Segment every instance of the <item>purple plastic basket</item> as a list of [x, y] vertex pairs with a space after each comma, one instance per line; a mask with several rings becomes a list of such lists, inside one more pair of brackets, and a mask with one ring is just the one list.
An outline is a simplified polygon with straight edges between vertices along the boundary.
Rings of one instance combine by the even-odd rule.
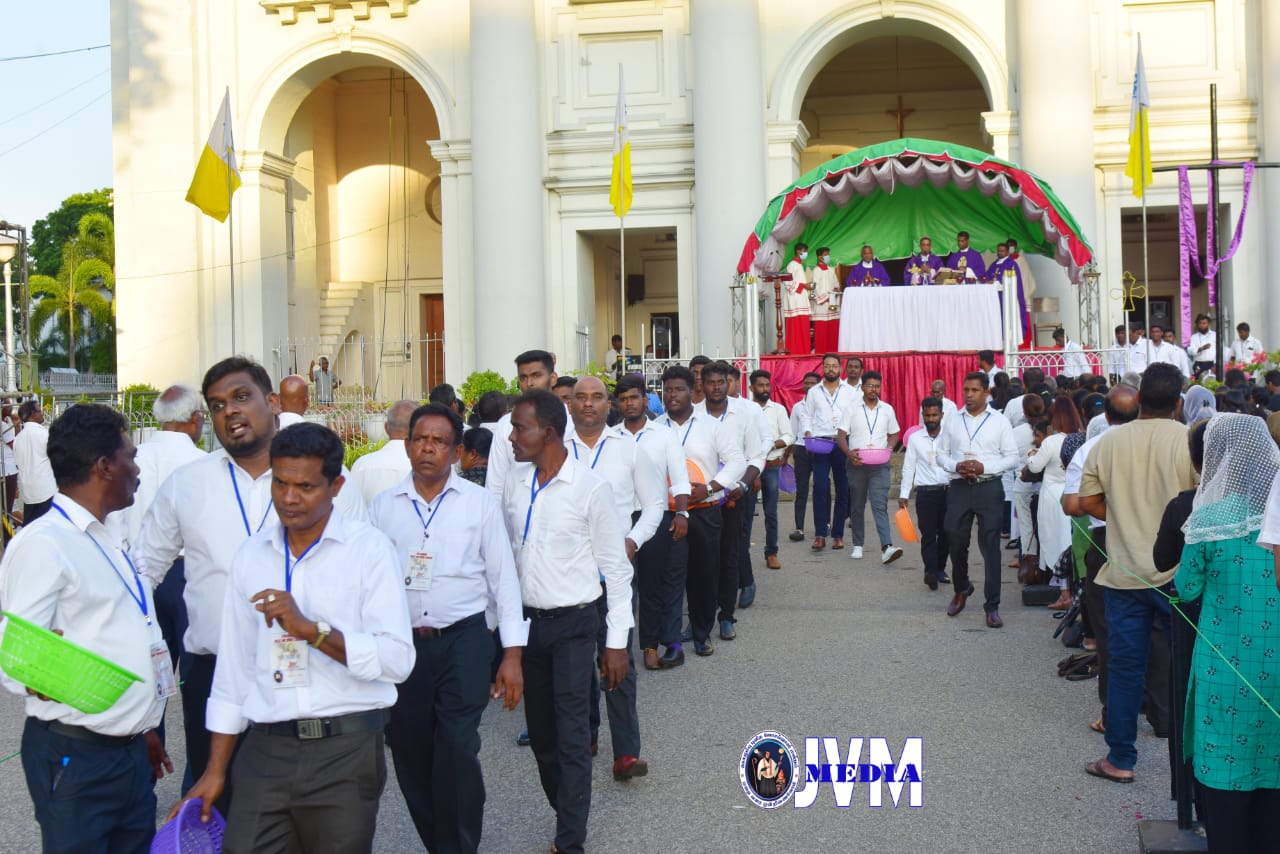
[[151, 849], [152, 854], [221, 854], [225, 821], [216, 809], [212, 810], [209, 822], [204, 823], [199, 819], [203, 799], [193, 798], [184, 804], [175, 818], [161, 827], [154, 837]]
[[797, 489], [796, 475], [794, 467], [790, 463], [781, 467], [779, 471], [779, 487], [780, 491], [792, 494], [796, 493]]
[[804, 441], [805, 448], [809, 453], [819, 455], [819, 456], [829, 454], [835, 449], [836, 445], [834, 439], [819, 437], [807, 437]]

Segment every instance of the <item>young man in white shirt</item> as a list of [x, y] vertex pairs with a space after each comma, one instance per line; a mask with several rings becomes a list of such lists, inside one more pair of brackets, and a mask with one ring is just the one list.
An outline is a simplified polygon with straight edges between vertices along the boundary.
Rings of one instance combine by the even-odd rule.
[[983, 371], [975, 371], [965, 376], [963, 388], [965, 409], [944, 424], [937, 459], [941, 467], [953, 476], [948, 487], [945, 527], [948, 538], [955, 594], [946, 612], [952, 618], [964, 609], [968, 597], [975, 592], [968, 575], [968, 553], [974, 516], [979, 522], [979, 545], [985, 569], [984, 608], [986, 625], [992, 629], [1004, 626], [999, 613], [1001, 577], [1000, 529], [1004, 514], [1003, 473], [1018, 466], [1020, 462], [1009, 421], [988, 404], [988, 375]]
[[[768, 371], [756, 370], [749, 377], [753, 401], [761, 408], [770, 432], [770, 444], [763, 469], [760, 474], [760, 492], [763, 502], [765, 529], [765, 540], [764, 553], [766, 565], [769, 569], [776, 570], [781, 568], [778, 552], [778, 528], [777, 509], [779, 492], [778, 481], [786, 450], [794, 440], [795, 436], [790, 427], [790, 420], [785, 407], [771, 399], [771, 376]], [[757, 499], [755, 490], [749, 493], [747, 532], [749, 542], [752, 529]]]
[[366, 504], [370, 505], [380, 493], [401, 484], [411, 471], [410, 461], [405, 442], [408, 435], [409, 419], [419, 405], [413, 400], [400, 400], [387, 411], [384, 427], [388, 440], [381, 448], [357, 459], [351, 467], [351, 487], [357, 489]]
[[[806, 398], [802, 396], [792, 408], [790, 415], [790, 431], [793, 436], [793, 444], [784, 455], [784, 466], [789, 459], [795, 471], [796, 487], [793, 510], [795, 528], [788, 537], [793, 543], [805, 540], [805, 519], [808, 502], [812, 471], [811, 457], [804, 444], [805, 433], [808, 428], [809, 418], [807, 411]], [[822, 380], [821, 375], [815, 372], [807, 372], [802, 379], [804, 395]]]
[[[843, 529], [848, 514], [849, 486], [844, 454], [835, 445], [828, 454], [811, 454], [815, 540], [810, 549], [818, 551], [826, 548], [828, 534], [833, 536], [832, 548], [843, 549]], [[848, 409], [857, 405], [860, 398], [854, 387], [840, 379], [840, 357], [829, 353], [822, 358], [822, 381], [809, 390], [805, 398], [807, 420], [804, 437], [825, 438], [834, 441]], [[831, 500], [831, 480], [835, 486], [834, 509]]]
[[1204, 313], [1196, 316], [1195, 325], [1195, 331], [1191, 334], [1189, 346], [1185, 350], [1191, 361], [1195, 378], [1199, 379], [1202, 374], [1212, 369], [1216, 363], [1217, 351], [1216, 333], [1211, 327], [1210, 318]]
[[[507, 412], [490, 428], [493, 436], [487, 470], [485, 487], [501, 502], [504, 495], [506, 480], [515, 463], [510, 439], [512, 412]], [[552, 391], [558, 378], [555, 369], [555, 360], [552, 354], [543, 350], [531, 350], [520, 353], [515, 359], [518, 386], [521, 393], [536, 389]]]
[[1231, 342], [1228, 352], [1229, 361], [1241, 364], [1250, 364], [1256, 355], [1266, 352], [1261, 341], [1251, 335], [1250, 325], [1246, 322], [1242, 322], [1237, 325], [1237, 339]]
[[900, 509], [906, 509], [912, 487], [916, 489], [916, 513], [921, 535], [921, 553], [924, 566], [924, 583], [932, 590], [937, 590], [939, 584], [950, 581], [945, 572], [948, 549], [948, 542], [945, 525], [947, 491], [950, 477], [937, 463], [937, 445], [943, 422], [943, 411], [940, 398], [927, 396], [922, 403], [922, 422], [924, 429], [913, 434], [908, 442], [902, 471], [899, 504]]
[[462, 418], [444, 404], [428, 404], [412, 411], [406, 425], [411, 472], [399, 485], [380, 494], [371, 507], [371, 522], [392, 541], [406, 588], [416, 659], [412, 673], [397, 689], [397, 699], [389, 717], [397, 781], [423, 844], [429, 850], [476, 851], [481, 838], [485, 789], [479, 758], [481, 718], [490, 698], [489, 685], [494, 642], [486, 624], [486, 609], [496, 613], [504, 654], [493, 684], [505, 710], [515, 710], [523, 689], [521, 658], [529, 627], [522, 614], [519, 581], [499, 502], [485, 489], [463, 479], [454, 471], [462, 441]]
[[[31, 690], [4, 675], [4, 687], [25, 699], [26, 720], [21, 742], [21, 760], [45, 852], [107, 851], [146, 854], [155, 832], [155, 780], [174, 770], [155, 731], [174, 688], [172, 664], [154, 616], [154, 604], [147, 584], [141, 580], [106, 528], [106, 514], [129, 506], [139, 481], [133, 446], [124, 417], [106, 406], [77, 403], [51, 426], [48, 448], [59, 491], [50, 514], [25, 526], [9, 544], [0, 567], [0, 594], [6, 610], [140, 676], [106, 711], [91, 714]], [[16, 631], [6, 619], [5, 631]]]
[[1128, 351], [1128, 371], [1142, 373], [1150, 362], [1152, 357], [1152, 348], [1149, 341], [1145, 336], [1145, 327], [1140, 323], [1131, 324]]
[[18, 490], [23, 502], [23, 514], [24, 524], [29, 524], [49, 511], [52, 499], [57, 490], [55, 479], [46, 450], [50, 431], [44, 424], [45, 418], [38, 400], [28, 400], [19, 405], [18, 415], [23, 425], [14, 440], [13, 452], [18, 471]]
[[1187, 352], [1176, 343], [1175, 332], [1171, 327], [1163, 330], [1164, 343], [1169, 355], [1168, 361], [1178, 367], [1184, 378], [1190, 380], [1193, 376], [1193, 368]]
[[877, 371], [867, 371], [862, 377], [863, 401], [847, 410], [837, 438], [837, 445], [847, 459], [851, 495], [849, 512], [850, 532], [853, 544], [849, 557], [862, 560], [865, 541], [865, 514], [868, 497], [881, 547], [882, 563], [889, 564], [902, 556], [902, 549], [893, 545], [887, 511], [890, 471], [889, 462], [873, 464], [862, 461], [858, 451], [872, 449], [892, 449], [896, 443], [900, 430], [893, 407], [880, 400], [881, 376]]
[[516, 461], [532, 464], [513, 472], [505, 487], [504, 514], [520, 577], [525, 616], [532, 621], [523, 660], [526, 722], [544, 791], [557, 816], [555, 848], [562, 851], [581, 852], [586, 839], [591, 790], [589, 712], [592, 671], [596, 664], [596, 638], [600, 616], [601, 576], [606, 589], [606, 642], [600, 666], [605, 689], [615, 691], [629, 671], [626, 643], [632, 625], [632, 575], [608, 484], [569, 454], [564, 445], [567, 422], [562, 402], [548, 391], [527, 391], [512, 411], [510, 440]]
[[343, 485], [343, 441], [327, 427], [309, 423], [292, 426], [274, 437], [270, 446], [271, 496], [279, 521], [251, 537], [237, 552], [231, 564], [222, 613], [222, 638], [205, 719], [212, 736], [208, 767], [184, 799], [202, 798], [205, 817], [224, 789], [228, 772], [234, 781], [234, 813], [222, 842], [227, 854], [269, 850], [371, 851], [380, 796], [385, 785], [384, 730], [397, 696], [396, 684], [410, 677], [415, 657], [401, 562], [387, 537], [365, 522], [344, 517], [333, 501]]

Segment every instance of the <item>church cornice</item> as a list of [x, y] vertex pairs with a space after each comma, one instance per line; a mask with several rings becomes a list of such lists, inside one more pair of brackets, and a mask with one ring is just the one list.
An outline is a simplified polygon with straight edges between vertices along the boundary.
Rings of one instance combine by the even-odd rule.
[[355, 20], [370, 20], [373, 7], [388, 7], [391, 18], [406, 17], [410, 6], [418, 0], [260, 0], [260, 6], [269, 14], [279, 15], [281, 25], [291, 25], [298, 22], [302, 13], [307, 12], [314, 13], [317, 23], [329, 23], [333, 21], [335, 13], [340, 10], [350, 10]]

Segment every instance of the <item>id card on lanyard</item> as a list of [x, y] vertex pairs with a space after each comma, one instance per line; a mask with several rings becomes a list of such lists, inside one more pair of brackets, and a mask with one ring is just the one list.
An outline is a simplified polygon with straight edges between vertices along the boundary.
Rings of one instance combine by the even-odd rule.
[[414, 499], [410, 499], [413, 507], [423, 526], [423, 544], [419, 551], [409, 553], [405, 581], [406, 589], [425, 593], [431, 589], [433, 578], [435, 557], [434, 550], [428, 550], [429, 528], [445, 498], [445, 493], [441, 493], [429, 516], [424, 518]]
[[[278, 628], [272, 638], [272, 667], [273, 679], [276, 688], [286, 688], [303, 687], [309, 685], [309, 645], [304, 639], [287, 634]], [[282, 537], [285, 555], [284, 560], [285, 565], [286, 591], [292, 594], [292, 577], [294, 569], [319, 544], [320, 538], [308, 546], [291, 566], [291, 548], [288, 541], [287, 531], [282, 531]]]

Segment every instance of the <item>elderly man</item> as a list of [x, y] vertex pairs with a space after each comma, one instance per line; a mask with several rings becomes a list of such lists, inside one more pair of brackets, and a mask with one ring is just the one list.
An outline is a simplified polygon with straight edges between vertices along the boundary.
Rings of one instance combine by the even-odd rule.
[[328, 358], [322, 356], [319, 361], [319, 368], [313, 360], [309, 369], [309, 377], [316, 387], [316, 404], [323, 406], [332, 406], [335, 401], [335, 391], [341, 384], [341, 380], [330, 370]]
[[307, 380], [299, 375], [290, 375], [280, 380], [279, 393], [280, 412], [278, 418], [278, 428], [283, 429], [297, 423], [301, 423], [309, 404], [309, 391]]
[[351, 469], [353, 485], [357, 487], [366, 504], [371, 505], [374, 499], [382, 492], [400, 484], [411, 472], [411, 463], [404, 444], [408, 436], [410, 418], [418, 405], [413, 400], [400, 400], [388, 410], [384, 427], [388, 440], [383, 447], [356, 460]]

